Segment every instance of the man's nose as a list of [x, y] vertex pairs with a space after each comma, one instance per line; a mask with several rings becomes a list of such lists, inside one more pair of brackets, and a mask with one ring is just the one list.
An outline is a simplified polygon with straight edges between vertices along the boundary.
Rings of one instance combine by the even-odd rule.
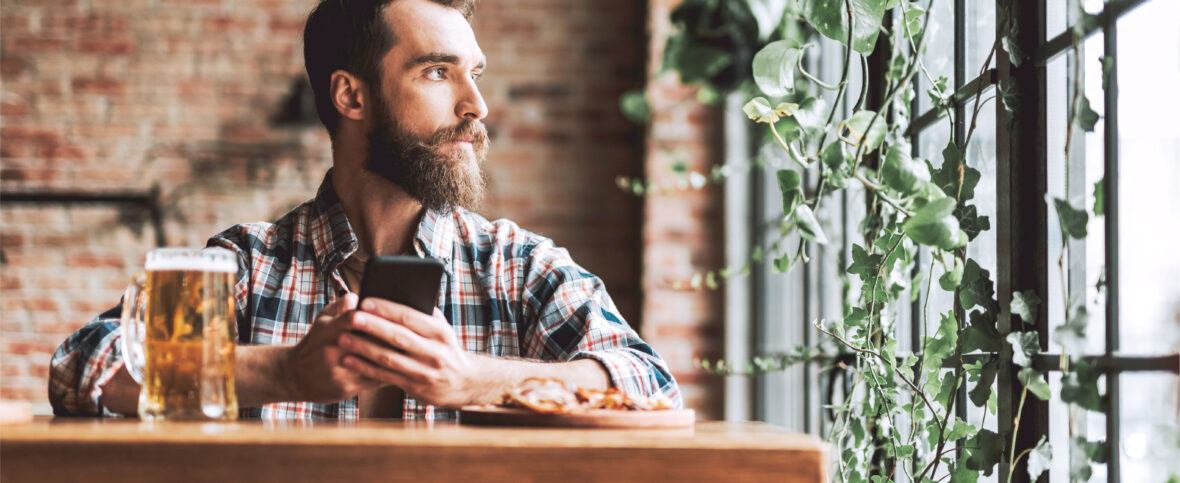
[[488, 114], [488, 108], [473, 79], [466, 82], [466, 89], [456, 106], [456, 114], [461, 118], [468, 120], [483, 120]]

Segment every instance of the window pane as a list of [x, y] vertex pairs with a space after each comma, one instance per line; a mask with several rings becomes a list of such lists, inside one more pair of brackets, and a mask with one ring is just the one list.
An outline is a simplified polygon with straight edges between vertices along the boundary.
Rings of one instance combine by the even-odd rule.
[[[967, 165], [981, 172], [981, 178], [975, 189], [975, 198], [967, 204], [976, 206], [978, 216], [988, 218], [990, 229], [981, 232], [968, 246], [968, 256], [978, 262], [982, 268], [988, 270], [994, 283], [996, 274], [996, 155], [996, 110], [991, 100], [988, 104], [982, 104], [976, 122], [976, 128], [971, 138], [966, 154]], [[970, 118], [974, 103], [967, 105], [964, 121], [970, 125]], [[982, 99], [987, 99], [995, 95], [994, 89], [989, 88], [982, 93]]]
[[[1053, 328], [1063, 324], [1067, 306], [1084, 305], [1089, 316], [1084, 352], [1097, 354], [1104, 350], [1104, 300], [1096, 291], [1104, 260], [1104, 245], [1103, 219], [1092, 216], [1094, 183], [1102, 177], [1103, 153], [1103, 122], [1099, 121], [1092, 132], [1086, 132], [1075, 125], [1071, 130], [1068, 125], [1075, 84], [1072, 80], [1077, 73], [1082, 77], [1080, 86], [1094, 110], [1101, 114], [1103, 94], [1101, 88], [1101, 54], [1103, 47], [1103, 36], [1100, 32], [1079, 45], [1077, 54], [1071, 49], [1051, 61], [1047, 67], [1046, 105], [1047, 109], [1047, 160], [1048, 192], [1052, 197], [1067, 200], [1075, 207], [1091, 214], [1086, 238], [1065, 240], [1069, 247], [1063, 252], [1063, 240], [1056, 208], [1050, 208], [1047, 215], [1048, 297], [1044, 299], [1048, 304], [1049, 326]], [[1055, 342], [1051, 342], [1052, 352], [1062, 349]], [[1084, 64], [1078, 68], [1074, 63], [1076, 59], [1083, 59]], [[1065, 151], [1067, 140], [1070, 150], [1067, 160]], [[1063, 270], [1058, 261], [1064, 261], [1064, 282], [1062, 278]]]
[[[977, 1], [975, 2], [967, 2], [966, 9], [967, 10], [965, 40], [966, 50], [965, 63], [968, 78], [962, 80], [965, 84], [977, 75], [994, 43], [996, 27], [995, 22], [995, 2], [987, 1]], [[995, 65], [994, 55], [988, 67]]]
[[[953, 88], [954, 58], [954, 13], [953, 2], [949, 1], [935, 2], [932, 14], [927, 27], [928, 31], [925, 46], [926, 52], [922, 55], [923, 64], [936, 81], [939, 76], [945, 76], [948, 80], [948, 87]], [[919, 100], [919, 108], [916, 115], [932, 107], [929, 97], [926, 93], [930, 88], [931, 84], [924, 73], [918, 72], [915, 95]]]
[[1131, 353], [1172, 353], [1180, 348], [1180, 255], [1175, 243], [1180, 239], [1180, 226], [1173, 217], [1180, 212], [1180, 164], [1176, 161], [1180, 148], [1180, 133], [1168, 116], [1180, 111], [1180, 101], [1173, 91], [1180, 82], [1180, 30], [1176, 29], [1176, 19], [1180, 17], [1180, 1], [1154, 0], [1128, 13], [1118, 23], [1119, 143], [1119, 234], [1121, 351]]
[[1168, 476], [1180, 474], [1177, 468], [1177, 446], [1180, 442], [1180, 421], [1177, 396], [1180, 388], [1176, 375], [1165, 373], [1125, 373], [1120, 377], [1121, 403], [1121, 416], [1120, 425], [1122, 482], [1143, 482], [1164, 481]]

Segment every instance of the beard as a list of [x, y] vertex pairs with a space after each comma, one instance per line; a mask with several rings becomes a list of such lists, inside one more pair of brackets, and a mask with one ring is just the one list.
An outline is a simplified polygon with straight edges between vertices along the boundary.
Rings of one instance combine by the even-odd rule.
[[[382, 95], [374, 98], [375, 123], [369, 135], [369, 156], [365, 168], [399, 186], [426, 208], [433, 210], [450, 211], [457, 207], [474, 208], [483, 197], [486, 183], [483, 165], [489, 145], [486, 129], [479, 120], [466, 120], [456, 126], [439, 130], [425, 138], [400, 129]], [[451, 144], [461, 139], [471, 139], [471, 151]]]

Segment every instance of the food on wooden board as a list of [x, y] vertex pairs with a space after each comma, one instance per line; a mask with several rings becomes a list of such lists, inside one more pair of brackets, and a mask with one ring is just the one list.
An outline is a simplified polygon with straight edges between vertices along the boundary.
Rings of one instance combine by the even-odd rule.
[[539, 413], [556, 414], [566, 414], [598, 409], [609, 410], [666, 410], [673, 409], [673, 402], [663, 394], [652, 397], [627, 394], [616, 388], [610, 388], [604, 391], [582, 388], [572, 388], [562, 381], [556, 379], [540, 378], [529, 378], [504, 394], [501, 406], [526, 408]]

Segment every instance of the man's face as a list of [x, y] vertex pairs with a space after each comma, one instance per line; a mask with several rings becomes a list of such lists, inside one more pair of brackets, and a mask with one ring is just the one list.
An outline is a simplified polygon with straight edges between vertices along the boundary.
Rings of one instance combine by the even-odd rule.
[[482, 196], [484, 187], [482, 167], [488, 147], [487, 133], [481, 121], [487, 114], [487, 108], [474, 82], [484, 67], [484, 59], [470, 26], [458, 11], [424, 0], [397, 0], [386, 8], [385, 17], [398, 40], [383, 60], [383, 81], [374, 90], [367, 168], [400, 186], [429, 209], [448, 209], [456, 206], [473, 207]]

